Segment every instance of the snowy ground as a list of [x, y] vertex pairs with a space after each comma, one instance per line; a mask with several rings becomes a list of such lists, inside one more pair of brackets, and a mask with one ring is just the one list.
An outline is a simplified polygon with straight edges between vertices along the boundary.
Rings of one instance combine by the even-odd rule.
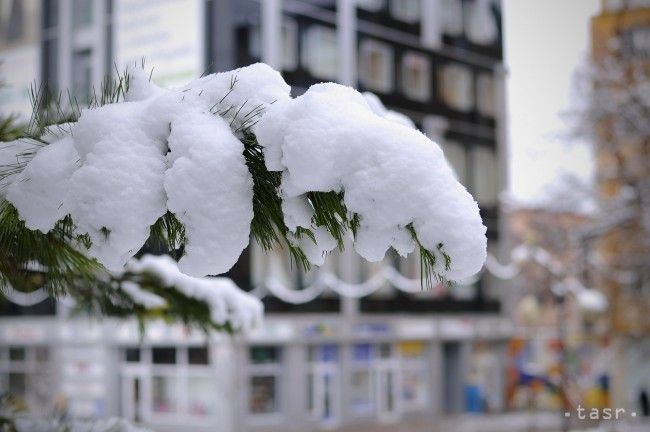
[[[559, 432], [561, 428], [559, 415], [555, 413], [539, 413], [535, 415], [524, 413], [509, 413], [507, 414], [475, 415], [463, 415], [444, 418], [438, 421], [424, 420], [414, 420], [380, 426], [375, 425], [369, 426], [351, 426], [340, 429], [339, 432], [506, 432]], [[591, 424], [573, 425], [571, 431], [592, 432], [645, 432], [650, 431], [650, 419], [643, 421], [610, 423], [598, 425]]]

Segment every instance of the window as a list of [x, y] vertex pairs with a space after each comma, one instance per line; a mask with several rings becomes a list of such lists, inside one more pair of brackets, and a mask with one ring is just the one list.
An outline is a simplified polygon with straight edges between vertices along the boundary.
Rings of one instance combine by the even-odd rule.
[[477, 108], [480, 114], [489, 117], [493, 117], [495, 113], [496, 102], [495, 99], [495, 84], [493, 76], [491, 73], [483, 72], [477, 75]]
[[255, 346], [250, 348], [249, 352], [248, 381], [248, 410], [250, 414], [259, 415], [276, 413], [280, 412], [280, 389], [279, 389], [282, 365], [281, 362], [281, 348], [273, 346]]
[[467, 187], [467, 153], [465, 147], [460, 143], [452, 141], [447, 141], [442, 146], [445, 157], [453, 169], [459, 182]]
[[26, 374], [22, 372], [10, 372], [8, 375], [8, 393], [19, 398], [24, 399], [27, 393]]
[[358, 370], [352, 372], [350, 384], [350, 402], [352, 412], [357, 415], [365, 415], [372, 414], [374, 409], [373, 387], [371, 379], [371, 375], [369, 370]]
[[440, 71], [439, 79], [442, 99], [450, 108], [461, 111], [469, 111], [473, 109], [474, 105], [474, 99], [473, 76], [472, 71], [468, 68], [459, 64], [446, 64]]
[[189, 347], [188, 350], [188, 363], [192, 365], [209, 365], [209, 355], [207, 347]]
[[486, 206], [496, 206], [498, 197], [498, 177], [497, 179], [498, 170], [496, 156], [493, 150], [484, 146], [474, 146], [472, 159], [473, 165], [472, 169], [474, 180], [472, 189], [479, 205]]
[[23, 6], [23, 0], [14, 0], [11, 4], [10, 12], [6, 24], [7, 24], [5, 37], [8, 42], [12, 42], [22, 39], [25, 29], [25, 16]]
[[498, 31], [496, 25], [496, 21], [491, 10], [491, 2], [484, 0], [474, 0], [476, 1], [466, 3], [466, 12], [464, 17], [465, 21], [465, 30], [467, 39], [473, 43], [480, 45], [489, 45], [496, 41]]
[[419, 22], [421, 14], [421, 0], [390, 0], [390, 12], [393, 17], [401, 21], [413, 24]]
[[[298, 56], [297, 49], [297, 39], [298, 27], [296, 21], [292, 18], [285, 16], [282, 20], [282, 30], [281, 37], [282, 51], [281, 68], [284, 70], [294, 70], [297, 66], [297, 60]], [[251, 25], [249, 40], [249, 51], [252, 58], [261, 58], [261, 43], [260, 28], [259, 24]]]
[[74, 29], [78, 29], [87, 28], [93, 25], [93, 0], [74, 0], [72, 7], [73, 16], [72, 21]]
[[430, 62], [427, 56], [414, 52], [407, 52], [402, 59], [402, 90], [405, 95], [410, 98], [419, 101], [428, 101], [431, 95], [431, 67]]
[[176, 364], [176, 348], [170, 347], [160, 347], [158, 348], [152, 348], [152, 362], [155, 364]]
[[441, 0], [441, 16], [442, 22], [441, 24], [443, 32], [451, 36], [457, 37], [463, 35], [463, 11], [462, 0]]
[[374, 397], [374, 389], [372, 384], [371, 363], [375, 356], [375, 349], [374, 345], [367, 343], [353, 344], [352, 355], [352, 369], [350, 380], [350, 402], [352, 412], [357, 415], [367, 415], [373, 413], [375, 404]]
[[279, 354], [280, 350], [278, 347], [270, 346], [258, 346], [250, 348], [250, 359], [253, 364], [279, 363]]
[[[191, 346], [187, 348], [165, 347], [142, 348], [133, 346], [123, 348], [123, 369], [124, 377], [133, 379], [134, 369], [137, 373], [138, 378], [135, 384], [138, 394], [143, 391], [148, 393], [136, 399], [144, 401], [143, 406], [135, 409], [141, 410], [145, 419], [150, 422], [168, 422], [172, 418], [181, 421], [215, 415], [215, 410], [217, 387], [210, 365], [209, 349], [204, 346]], [[135, 370], [132, 363], [140, 363], [148, 367], [142, 368], [137, 364]], [[149, 385], [140, 386], [140, 381], [149, 382]]]
[[72, 79], [74, 95], [80, 105], [87, 105], [90, 101], [92, 94], [92, 51], [89, 49], [80, 50], [74, 51], [72, 61]]
[[195, 416], [204, 416], [214, 414], [215, 399], [214, 401], [215, 390], [213, 381], [200, 376], [190, 376], [188, 379], [188, 398], [189, 396], [188, 410], [189, 414]]
[[250, 412], [253, 414], [260, 414], [273, 413], [278, 411], [277, 400], [277, 379], [275, 375], [269, 375], [267, 376], [252, 376], [250, 380]]
[[393, 52], [391, 47], [387, 44], [374, 40], [366, 39], [361, 42], [360, 49], [360, 70], [359, 79], [362, 85], [369, 89], [385, 93], [392, 91], [393, 87]]
[[308, 347], [308, 362], [322, 362], [327, 363], [334, 362], [338, 361], [338, 346], [331, 344], [323, 344], [325, 345], [313, 346]]
[[140, 362], [140, 349], [138, 348], [128, 348], [126, 349], [125, 350], [125, 361], [128, 362]]
[[428, 396], [426, 369], [426, 347], [424, 343], [420, 341], [404, 341], [399, 344], [399, 350], [401, 357], [402, 375], [401, 396], [402, 406], [405, 411], [416, 411], [426, 409]]
[[26, 357], [25, 353], [26, 351], [27, 350], [23, 347], [10, 347], [9, 350], [9, 359], [11, 362], [16, 361], [24, 361]]
[[303, 35], [303, 40], [301, 56], [304, 67], [315, 77], [327, 80], [336, 80], [338, 76], [338, 49], [336, 31], [332, 28], [316, 25], [308, 28]]
[[172, 413], [176, 412], [178, 408], [178, 404], [177, 400], [178, 392], [177, 393], [178, 385], [177, 378], [172, 376], [152, 376], [152, 411], [156, 413]]
[[359, 8], [372, 12], [378, 12], [385, 7], [385, 0], [357, 0], [356, 3]]
[[52, 375], [50, 369], [50, 348], [46, 346], [12, 346], [8, 347], [0, 347], [0, 394], [8, 392], [27, 405], [32, 410], [37, 411], [45, 409], [52, 400], [53, 394]]

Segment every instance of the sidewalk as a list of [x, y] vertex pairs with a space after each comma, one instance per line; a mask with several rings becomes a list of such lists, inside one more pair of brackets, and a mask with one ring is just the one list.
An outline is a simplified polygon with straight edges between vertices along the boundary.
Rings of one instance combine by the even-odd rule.
[[[561, 418], [558, 413], [543, 413], [531, 414], [525, 413], [490, 414], [482, 415], [463, 415], [451, 417], [444, 417], [438, 420], [420, 420], [381, 425], [355, 426], [347, 426], [338, 432], [559, 432], [561, 428]], [[588, 421], [577, 421], [572, 424], [572, 431], [589, 432], [650, 432], [650, 421], [643, 422], [637, 421], [633, 422], [621, 421], [617, 423], [611, 422], [607, 424], [595, 424]]]

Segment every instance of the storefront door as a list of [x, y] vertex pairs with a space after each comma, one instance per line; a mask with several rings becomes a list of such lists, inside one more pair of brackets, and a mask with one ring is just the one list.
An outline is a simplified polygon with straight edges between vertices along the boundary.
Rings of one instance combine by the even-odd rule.
[[326, 425], [337, 425], [340, 420], [340, 388], [338, 371], [335, 364], [318, 364], [314, 366], [314, 372], [313, 376], [314, 382], [313, 388], [314, 412], [314, 416], [322, 423]]
[[391, 360], [378, 361], [375, 367], [375, 374], [378, 402], [377, 407], [378, 411], [377, 414], [380, 421], [385, 421], [389, 422], [398, 419], [400, 414], [399, 403], [399, 381], [397, 376], [398, 372], [397, 364]]
[[122, 397], [121, 398], [121, 413], [124, 418], [135, 423], [146, 421], [143, 417], [144, 409], [143, 410], [144, 378], [145, 374], [138, 368], [124, 367], [122, 371], [121, 388]]

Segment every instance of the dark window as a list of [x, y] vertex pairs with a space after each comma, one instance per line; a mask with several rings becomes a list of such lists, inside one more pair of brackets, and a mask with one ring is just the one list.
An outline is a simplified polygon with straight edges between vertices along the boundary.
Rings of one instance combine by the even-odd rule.
[[141, 358], [141, 352], [139, 348], [127, 348], [125, 351], [125, 360], [128, 362], [140, 362]]
[[279, 362], [280, 358], [279, 348], [271, 346], [258, 346], [250, 348], [250, 359], [252, 363], [257, 364], [271, 363], [275, 363]]
[[196, 365], [205, 365], [209, 364], [209, 355], [207, 347], [189, 347], [188, 350], [188, 360], [189, 364]]
[[24, 31], [25, 21], [25, 17], [22, 0], [14, 0], [12, 4], [9, 19], [6, 36], [7, 41], [12, 42], [21, 39], [23, 35]]
[[159, 348], [152, 348], [152, 362], [155, 364], [176, 364], [176, 349], [172, 347], [161, 347]]
[[58, 4], [58, 0], [44, 0], [43, 3], [42, 14], [43, 12], [43, 25], [44, 29], [49, 29], [58, 26], [58, 11], [59, 9]]
[[49, 360], [50, 354], [49, 348], [44, 346], [40, 346], [35, 348], [35, 357], [37, 362], [46, 362]]
[[26, 394], [26, 374], [22, 373], [8, 373], [8, 381], [9, 393], [15, 396], [24, 397]]
[[9, 350], [9, 359], [12, 361], [24, 361], [26, 356], [25, 349], [26, 348], [20, 347], [10, 347]]

